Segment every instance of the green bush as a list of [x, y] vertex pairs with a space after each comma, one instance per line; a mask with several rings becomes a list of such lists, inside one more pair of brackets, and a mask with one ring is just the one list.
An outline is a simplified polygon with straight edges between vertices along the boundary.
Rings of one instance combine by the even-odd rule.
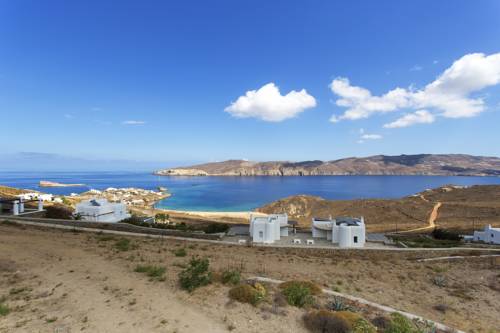
[[321, 288], [312, 282], [308, 281], [288, 281], [280, 284], [280, 288], [285, 296], [289, 305], [300, 307], [303, 307], [309, 305], [311, 305], [314, 301], [313, 295], [317, 295], [321, 293]]
[[185, 257], [187, 254], [187, 252], [185, 248], [180, 248], [173, 251], [173, 252], [176, 257]]
[[260, 284], [256, 283], [254, 286], [247, 284], [241, 284], [234, 287], [229, 291], [229, 296], [230, 298], [239, 302], [251, 304], [255, 306], [266, 297], [266, 291], [264, 287]]
[[453, 231], [443, 229], [435, 228], [432, 233], [432, 236], [436, 239], [441, 240], [445, 240], [460, 241], [462, 237], [461, 238], [460, 234]]
[[307, 313], [303, 316], [304, 324], [308, 330], [314, 333], [351, 333], [352, 328], [348, 321], [343, 318], [339, 316], [334, 312], [326, 310], [314, 310]]
[[212, 281], [211, 273], [209, 270], [209, 260], [206, 258], [201, 258], [193, 257], [190, 261], [188, 267], [179, 273], [179, 281], [182, 288], [190, 292], [191, 292], [197, 288], [203, 286], [208, 285]]
[[134, 271], [140, 273], [144, 273], [151, 278], [157, 280], [162, 280], [166, 271], [165, 267], [150, 265], [137, 265]]
[[223, 271], [221, 276], [221, 280], [223, 284], [229, 284], [236, 285], [240, 282], [241, 276], [239, 271], [235, 270], [225, 270], [227, 271]]
[[0, 302], [0, 316], [7, 316], [5, 315], [9, 314], [10, 310], [8, 306], [4, 304], [1, 304]]
[[414, 324], [411, 320], [396, 312], [395, 312], [391, 314], [391, 320], [389, 324], [389, 327], [385, 329], [384, 333], [421, 333], [421, 332]]
[[204, 232], [208, 234], [219, 233], [223, 233], [227, 232], [230, 228], [228, 224], [218, 223], [209, 223], [203, 230]]
[[352, 333], [375, 333], [377, 332], [377, 328], [373, 325], [363, 318], [358, 318], [355, 322], [352, 329]]

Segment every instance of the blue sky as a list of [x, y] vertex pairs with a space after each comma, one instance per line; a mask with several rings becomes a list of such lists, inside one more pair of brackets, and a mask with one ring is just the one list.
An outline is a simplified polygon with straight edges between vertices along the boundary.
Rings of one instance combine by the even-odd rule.
[[148, 161], [169, 164], [242, 158], [254, 160], [328, 160], [351, 156], [412, 153], [460, 153], [500, 156], [500, 84], [500, 1], [211, 1], [50, 1], [0, 0], [0, 151], [11, 157], [20, 152], [48, 153], [94, 160], [102, 159]]

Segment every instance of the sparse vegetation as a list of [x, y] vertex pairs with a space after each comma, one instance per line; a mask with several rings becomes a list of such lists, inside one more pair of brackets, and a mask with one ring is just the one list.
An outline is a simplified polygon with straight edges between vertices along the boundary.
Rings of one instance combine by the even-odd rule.
[[115, 248], [120, 251], [125, 252], [123, 251], [128, 251], [137, 247], [136, 245], [132, 245], [129, 239], [122, 238], [115, 242]]
[[256, 305], [265, 298], [266, 294], [266, 289], [260, 283], [255, 283], [254, 285], [246, 284], [241, 284], [234, 287], [229, 291], [229, 296], [230, 298], [239, 302], [251, 304], [255, 306]]
[[185, 248], [180, 248], [173, 251], [173, 252], [176, 257], [185, 257], [187, 254], [187, 252]]
[[149, 277], [154, 280], [160, 280], [160, 281], [164, 279], [164, 275], [166, 271], [165, 267], [150, 265], [137, 265], [134, 271], [140, 273], [144, 273]]
[[6, 305], [2, 303], [0, 303], [0, 316], [5, 316], [9, 314], [10, 312], [10, 308]]
[[402, 315], [396, 312], [391, 314], [391, 320], [388, 326], [384, 331], [384, 333], [421, 333], [421, 331], [415, 326], [413, 322]]
[[437, 286], [442, 288], [446, 286], [446, 279], [445, 277], [441, 275], [436, 275], [438, 276], [434, 276], [432, 279], [433, 284]]
[[229, 284], [236, 285], [240, 282], [241, 276], [239, 271], [235, 270], [226, 270], [222, 272], [221, 277], [221, 282], [224, 284]]
[[211, 273], [209, 270], [209, 262], [208, 258], [201, 258], [193, 257], [190, 261], [188, 267], [179, 273], [179, 281], [182, 288], [190, 292], [202, 286], [208, 285], [212, 280]]
[[339, 297], [335, 297], [327, 304], [327, 308], [332, 311], [351, 311], [352, 309], [351, 307], [345, 304], [343, 300]]
[[293, 306], [302, 307], [310, 305], [315, 301], [313, 295], [317, 295], [321, 293], [321, 288], [312, 282], [308, 281], [288, 281], [280, 284], [280, 288], [285, 296], [289, 304]]

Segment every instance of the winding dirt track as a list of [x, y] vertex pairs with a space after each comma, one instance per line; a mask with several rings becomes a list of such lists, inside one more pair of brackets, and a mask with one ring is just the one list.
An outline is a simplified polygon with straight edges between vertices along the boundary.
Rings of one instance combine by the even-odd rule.
[[[424, 227], [420, 227], [415, 229], [408, 230], [400, 232], [401, 233], [408, 233], [424, 231], [434, 229], [436, 226], [435, 222], [437, 219], [439, 212], [440, 207], [442, 206], [442, 202], [437, 202], [434, 206], [429, 216], [428, 221], [428, 226]], [[429, 202], [422, 194], [421, 197], [423, 201]]]

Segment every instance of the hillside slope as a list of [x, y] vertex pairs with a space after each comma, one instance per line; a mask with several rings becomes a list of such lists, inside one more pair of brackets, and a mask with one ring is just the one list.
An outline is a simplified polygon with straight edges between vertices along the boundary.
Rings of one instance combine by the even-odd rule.
[[442, 154], [438, 155], [428, 154], [421, 154], [417, 155], [405, 155], [393, 156], [379, 155], [363, 158], [349, 158], [323, 162], [319, 161], [288, 162], [284, 161], [256, 162], [241, 160], [232, 160], [168, 169], [156, 170], [156, 175], [175, 176], [304, 176], [327, 175], [440, 175], [449, 176], [453, 175], [468, 176], [500, 176], [500, 158], [494, 157], [486, 157], [456, 154]]
[[476, 230], [486, 224], [500, 226], [500, 185], [482, 185], [465, 188], [450, 186], [442, 187], [399, 199], [381, 200], [377, 199], [365, 200], [326, 200], [318, 197], [301, 195], [285, 198], [266, 205], [256, 210], [265, 213], [287, 213], [291, 219], [297, 220], [301, 227], [310, 228], [312, 217], [359, 216], [365, 216], [368, 232], [383, 232], [399, 230], [407, 230], [427, 226], [429, 216], [433, 209], [435, 203], [442, 202], [435, 222], [437, 226], [452, 229], [471, 230], [474, 226]]

